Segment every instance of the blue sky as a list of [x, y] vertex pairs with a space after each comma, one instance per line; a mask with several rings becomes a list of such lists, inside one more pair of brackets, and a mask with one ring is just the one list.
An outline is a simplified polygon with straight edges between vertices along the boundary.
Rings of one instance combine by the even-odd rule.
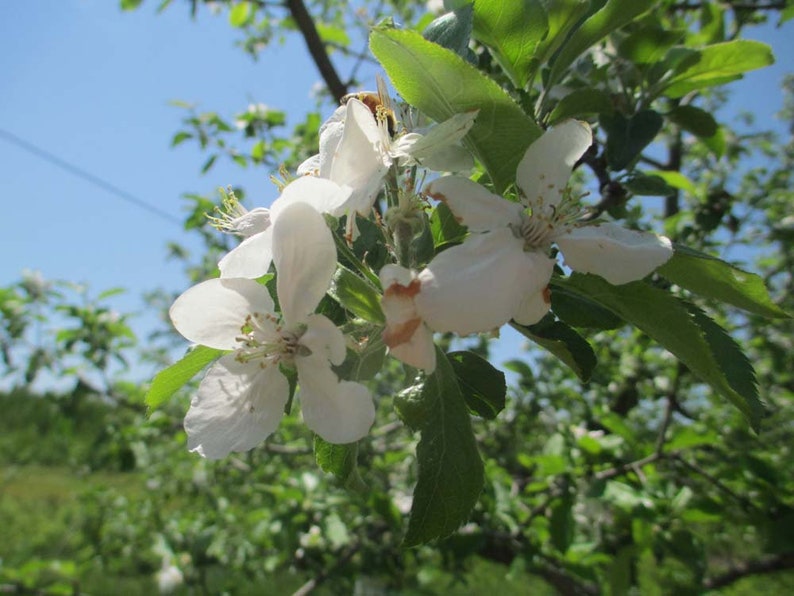
[[[0, 128], [103, 179], [165, 212], [170, 219], [158, 217], [70, 174], [0, 138], [0, 192], [4, 207], [0, 227], [4, 257], [0, 262], [0, 286], [17, 281], [23, 269], [39, 270], [47, 278], [89, 283], [94, 294], [112, 287], [127, 287], [126, 295], [114, 298], [114, 306], [125, 312], [142, 310], [141, 293], [159, 287], [177, 291], [186, 288], [179, 264], [165, 260], [165, 243], [174, 240], [196, 249], [198, 245], [179, 225], [186, 202], [179, 198], [185, 192], [207, 193], [230, 184], [244, 186], [255, 204], [267, 205], [276, 196], [265, 169], [243, 169], [220, 161], [206, 176], [198, 173], [205, 157], [189, 142], [173, 150], [169, 143], [184, 114], [168, 102], [180, 98], [229, 116], [253, 101], [288, 110], [293, 123], [316, 104], [309, 92], [319, 77], [300, 39], [292, 36], [284, 46], [272, 46], [256, 63], [235, 46], [238, 34], [223, 17], [201, 10], [197, 20], [190, 20], [187, 3], [177, 2], [160, 15], [154, 12], [158, 2], [148, 1], [135, 12], [121, 13], [116, 0], [60, 0], [56, 2], [0, 2], [0, 71], [3, 80], [0, 96]], [[770, 26], [746, 35], [772, 44], [779, 61], [774, 67], [749, 74], [736, 88], [731, 110], [752, 110], [763, 125], [773, 126], [772, 116], [781, 106], [779, 81], [792, 67], [794, 22], [779, 30]], [[155, 324], [152, 314], [142, 314], [135, 324], [141, 333]]]

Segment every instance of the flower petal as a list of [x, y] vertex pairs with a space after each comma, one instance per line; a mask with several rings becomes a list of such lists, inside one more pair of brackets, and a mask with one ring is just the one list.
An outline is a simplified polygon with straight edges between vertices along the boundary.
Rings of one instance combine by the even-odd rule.
[[486, 190], [483, 186], [461, 176], [446, 176], [430, 182], [424, 193], [446, 204], [459, 222], [468, 227], [470, 231], [488, 231], [506, 227], [507, 225], [520, 223], [521, 205], [507, 200]]
[[305, 331], [300, 340], [300, 344], [309, 349], [312, 354], [319, 355], [335, 365], [341, 365], [346, 356], [346, 347], [344, 334], [325, 315], [313, 314], [307, 318]]
[[277, 291], [284, 320], [291, 326], [304, 321], [316, 308], [329, 286], [336, 267], [336, 251], [334, 241], [323, 217], [312, 207], [306, 203], [296, 202], [281, 210], [273, 224], [273, 258], [277, 272]]
[[280, 196], [271, 207], [271, 219], [275, 220], [286, 207], [297, 202], [309, 204], [321, 213], [328, 213], [334, 216], [338, 216], [344, 213], [352, 188], [341, 186], [329, 180], [310, 176], [304, 176], [293, 181], [284, 188]]
[[418, 276], [423, 286], [415, 298], [417, 311], [431, 329], [438, 331], [453, 331], [463, 335], [476, 332], [486, 332], [499, 327], [515, 316], [525, 296], [538, 292], [548, 284], [553, 268], [553, 260], [540, 253], [523, 251], [523, 240], [515, 237], [510, 229], [505, 228], [482, 234], [472, 235], [462, 244], [446, 250], [435, 257]]
[[239, 278], [216, 279], [205, 281], [189, 289], [176, 299], [169, 312], [170, 317], [177, 331], [187, 339], [193, 342], [217, 349], [228, 350], [238, 347], [236, 339], [240, 334], [247, 315], [257, 313], [272, 313], [274, 309], [273, 302], [266, 288], [252, 280]]
[[364, 214], [368, 214], [381, 187], [383, 178], [391, 163], [375, 118], [367, 107], [357, 99], [351, 99], [346, 104], [347, 110], [343, 136], [336, 150], [330, 170], [329, 178], [336, 183], [351, 187], [353, 191], [346, 208]]
[[[549, 287], [547, 287], [537, 292], [525, 295], [513, 317], [516, 322], [523, 325], [532, 325], [538, 322], [549, 312], [551, 303]], [[553, 261], [550, 266], [553, 268]]]
[[424, 134], [410, 133], [398, 139], [392, 150], [392, 154], [399, 157], [407, 156], [428, 168], [427, 161], [433, 161], [439, 152], [459, 142], [470, 130], [479, 111], [475, 111], [456, 114], [447, 120], [428, 129]]
[[389, 352], [392, 356], [409, 365], [422, 369], [429, 374], [435, 370], [436, 364], [436, 354], [435, 345], [433, 341], [433, 333], [425, 324], [420, 321], [418, 325], [408, 339], [397, 345], [389, 347]]
[[582, 226], [553, 238], [563, 253], [565, 264], [577, 272], [598, 274], [612, 284], [618, 285], [641, 279], [649, 274], [673, 256], [672, 244], [668, 238], [650, 233], [630, 230], [612, 223]]
[[231, 354], [223, 357], [211, 367], [202, 381], [185, 418], [184, 424], [188, 437], [188, 449], [210, 459], [222, 458], [234, 451], [246, 451], [260, 443], [277, 428], [289, 395], [288, 381], [275, 365], [262, 369], [258, 363], [239, 363]]
[[218, 264], [222, 278], [234, 278], [243, 277], [253, 279], [260, 277], [268, 272], [272, 259], [272, 226], [259, 233], [247, 238], [223, 257]]
[[315, 356], [295, 358], [300, 391], [299, 396], [303, 417], [308, 427], [329, 442], [337, 444], [351, 443], [366, 436], [375, 419], [375, 410], [371, 394], [365, 386], [355, 382], [339, 381], [324, 359]]
[[574, 164], [592, 144], [592, 131], [586, 123], [574, 120], [568, 120], [547, 131], [529, 146], [517, 169], [516, 183], [520, 191], [527, 200], [529, 206], [536, 208], [552, 208], [557, 206], [568, 183]]

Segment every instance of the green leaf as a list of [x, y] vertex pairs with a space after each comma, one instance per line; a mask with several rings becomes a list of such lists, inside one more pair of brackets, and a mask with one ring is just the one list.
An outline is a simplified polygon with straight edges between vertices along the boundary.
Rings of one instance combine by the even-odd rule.
[[624, 182], [624, 186], [635, 195], [644, 196], [669, 196], [675, 194], [676, 189], [668, 184], [662, 176], [654, 175], [647, 175], [635, 173]]
[[779, 19], [778, 26], [779, 27], [786, 22], [794, 18], [794, 4], [792, 4], [781, 10]]
[[547, 15], [541, 0], [515, 0], [508, 2], [501, 0], [477, 0], [474, 4], [474, 34], [477, 39], [491, 48], [493, 55], [517, 88], [522, 89], [532, 77], [540, 64], [535, 56], [538, 44], [545, 38], [548, 31]]
[[790, 318], [790, 316], [772, 301], [762, 279], [757, 275], [744, 271], [721, 260], [683, 246], [676, 245], [673, 257], [666, 263], [657, 269], [658, 273], [670, 281], [685, 289], [705, 297], [723, 302], [755, 314], [770, 318]]
[[451, 51], [426, 40], [413, 31], [379, 28], [370, 34], [370, 48], [388, 74], [394, 86], [404, 99], [436, 121], [441, 122], [456, 114], [473, 110], [480, 110], [473, 127], [464, 139], [465, 144], [486, 168], [497, 192], [501, 192], [515, 181], [516, 169], [528, 146], [542, 134], [542, 130], [521, 109], [499, 85]]
[[423, 30], [423, 36], [428, 40], [448, 49], [465, 58], [469, 50], [469, 42], [471, 37], [473, 24], [473, 6], [468, 4], [435, 19]]
[[681, 41], [686, 32], [681, 30], [665, 30], [655, 23], [653, 25], [643, 27], [633, 32], [620, 42], [618, 49], [619, 56], [636, 64], [652, 64], [663, 59], [669, 49], [675, 44]]
[[181, 359], [172, 365], [158, 373], [154, 378], [145, 397], [145, 404], [152, 409], [158, 408], [167, 401], [170, 397], [210, 363], [225, 352], [204, 346], [198, 346], [191, 350]]
[[253, 14], [253, 7], [250, 1], [242, 1], [233, 6], [229, 13], [229, 21], [230, 25], [236, 28], [242, 27], [248, 23]]
[[555, 548], [562, 553], [566, 552], [570, 546], [574, 538], [575, 522], [572, 511], [575, 500], [572, 494], [566, 494], [564, 497], [554, 500], [551, 506], [551, 514], [550, 521], [552, 542]]
[[755, 395], [751, 393], [739, 393], [747, 387], [732, 387], [730, 373], [721, 368], [722, 359], [713, 352], [717, 342], [717, 336], [712, 327], [712, 323], [700, 325], [701, 320], [694, 317], [685, 303], [668, 293], [640, 281], [614, 286], [595, 275], [574, 273], [565, 280], [559, 279], [555, 283], [567, 286], [570, 290], [589, 297], [636, 327], [661, 344], [718, 393], [733, 403], [756, 429], [760, 420], [760, 406]]
[[685, 175], [678, 171], [658, 170], [653, 170], [645, 172], [648, 176], [662, 179], [668, 186], [682, 190], [692, 195], [697, 196], [698, 190], [694, 183]]
[[121, 0], [120, 4], [123, 11], [127, 11], [136, 9], [141, 4], [143, 0]]
[[345, 267], [339, 266], [334, 276], [329, 293], [346, 309], [366, 321], [379, 324], [385, 324], [385, 318], [380, 305], [380, 294], [366, 281]]
[[546, 64], [568, 38], [569, 34], [587, 13], [591, 5], [590, 0], [556, 0], [552, 2], [544, 2], [547, 15], [548, 31], [546, 37], [538, 45], [535, 51], [535, 59], [541, 65]]
[[369, 380], [375, 377], [378, 372], [382, 369], [386, 354], [386, 347], [382, 340], [379, 332], [373, 337], [371, 337], [364, 347], [359, 350], [348, 349], [345, 362], [341, 366], [334, 368], [341, 378], [357, 381]]
[[345, 487], [351, 490], [361, 491], [367, 488], [359, 474], [357, 465], [358, 443], [344, 444], [331, 444], [315, 434], [314, 441], [314, 451], [317, 464], [324, 472], [333, 474], [341, 481]]
[[447, 536], [467, 521], [483, 487], [484, 473], [471, 425], [468, 410], [457, 383], [454, 371], [443, 352], [437, 349], [437, 367], [435, 372], [427, 378], [415, 398], [424, 403], [426, 417], [420, 422], [421, 439], [417, 447], [418, 480], [414, 491], [412, 508], [403, 546], [414, 546]]
[[470, 410], [482, 417], [490, 420], [494, 419], [505, 408], [506, 390], [505, 375], [480, 356], [470, 351], [449, 352], [447, 356], [457, 378], [459, 388]]
[[194, 136], [190, 133], [185, 131], [180, 131], [173, 136], [171, 143], [171, 147], [174, 147], [180, 144], [186, 140], [191, 138]]
[[554, 124], [565, 119], [600, 113], [610, 113], [614, 111], [614, 107], [610, 95], [604, 91], [597, 89], [587, 88], [573, 91], [561, 99], [557, 104], [549, 117], [549, 123]]
[[553, 291], [551, 292], [552, 310], [557, 317], [571, 326], [598, 329], [616, 329], [626, 324], [624, 321], [608, 310], [586, 297], [568, 291], [565, 287], [553, 286]]
[[585, 20], [583, 24], [571, 34], [565, 42], [553, 63], [547, 82], [547, 88], [554, 86], [573, 62], [585, 51], [612, 32], [621, 27], [631, 22], [638, 16], [648, 10], [655, 4], [655, 0], [608, 0], [601, 9]]
[[683, 105], [673, 109], [668, 115], [671, 121], [677, 124], [684, 129], [698, 137], [707, 138], [714, 136], [718, 128], [718, 124], [712, 115], [704, 110], [690, 105]]
[[640, 154], [644, 148], [652, 142], [661, 128], [664, 122], [660, 114], [652, 110], [643, 110], [633, 115], [628, 119], [621, 113], [601, 114], [599, 121], [607, 134], [606, 155], [609, 166], [614, 170], [622, 170], [631, 164]]
[[206, 160], [201, 169], [201, 173], [203, 174], [207, 172], [214, 164], [218, 157], [218, 155], [217, 154], [213, 154]]
[[333, 43], [343, 47], [348, 47], [351, 42], [350, 38], [345, 29], [341, 27], [324, 23], [316, 23], [316, 27], [321, 40], [325, 43]]
[[701, 50], [699, 60], [670, 79], [665, 86], [664, 94], [674, 98], [681, 97], [693, 91], [712, 86], [719, 85], [742, 78], [743, 73], [770, 65], [774, 63], [774, 57], [770, 47], [766, 44], [751, 40], [735, 40], [707, 46]]
[[447, 205], [443, 203], [439, 203], [434, 209], [430, 217], [430, 230], [432, 235], [434, 246], [438, 249], [461, 243], [465, 238], [467, 231], [466, 227], [459, 223], [457, 219]]
[[530, 326], [524, 326], [514, 322], [510, 323], [513, 328], [545, 349], [574, 371], [577, 376], [583, 381], [588, 381], [596, 364], [596, 356], [588, 342], [573, 329], [561, 321], [555, 321], [553, 315], [548, 315], [538, 323]]

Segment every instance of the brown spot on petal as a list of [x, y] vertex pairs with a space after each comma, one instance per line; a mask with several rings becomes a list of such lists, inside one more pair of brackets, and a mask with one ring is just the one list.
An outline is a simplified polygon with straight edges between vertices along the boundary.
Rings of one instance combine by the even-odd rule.
[[[447, 198], [444, 194], [437, 192], [428, 192], [424, 192], [425, 196], [428, 196], [438, 201], [444, 203], [448, 208]], [[454, 217], [457, 222], [462, 224], [463, 221], [462, 218], [457, 216], [453, 214]]]
[[417, 279], [413, 279], [408, 286], [403, 286], [398, 283], [394, 283], [384, 290], [384, 298], [414, 298], [421, 290], [421, 282]]
[[418, 317], [399, 324], [390, 326], [385, 329], [382, 334], [384, 342], [388, 347], [392, 348], [410, 341], [416, 330], [423, 321]]
[[545, 303], [547, 304], [551, 304], [551, 291], [550, 286], [546, 286], [543, 290], [542, 293], [542, 297]]

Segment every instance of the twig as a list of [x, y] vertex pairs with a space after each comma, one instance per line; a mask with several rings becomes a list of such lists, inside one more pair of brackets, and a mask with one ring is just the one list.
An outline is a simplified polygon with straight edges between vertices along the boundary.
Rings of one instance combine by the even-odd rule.
[[716, 590], [727, 586], [747, 576], [765, 574], [794, 568], [794, 552], [789, 552], [772, 557], [754, 561], [740, 563], [728, 571], [720, 575], [704, 580], [703, 587], [708, 590]]
[[361, 548], [361, 544], [356, 544], [348, 548], [348, 549], [330, 568], [321, 570], [318, 575], [308, 581], [292, 594], [294, 596], [306, 596], [327, 580], [334, 572], [349, 562], [352, 558]]
[[329, 57], [312, 18], [302, 0], [285, 0], [285, 4], [304, 38], [307, 48], [332, 96], [339, 102], [348, 92], [347, 86], [341, 80]]

